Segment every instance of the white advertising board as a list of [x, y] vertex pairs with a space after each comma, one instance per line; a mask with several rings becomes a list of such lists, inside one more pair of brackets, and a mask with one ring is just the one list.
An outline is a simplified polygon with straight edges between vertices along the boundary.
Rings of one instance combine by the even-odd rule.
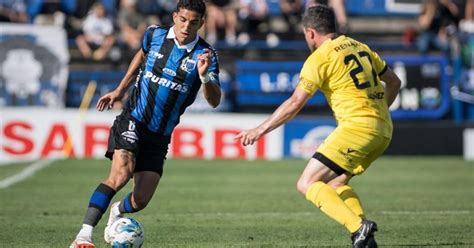
[[474, 160], [474, 129], [470, 128], [463, 130], [463, 149], [464, 159], [467, 160]]
[[[109, 130], [118, 112], [105, 112], [101, 113], [93, 110], [81, 114], [76, 110], [62, 110], [27, 108], [5, 108], [0, 111], [0, 162], [32, 160], [47, 158], [62, 158], [69, 154], [74, 157], [79, 158], [91, 157], [96, 158], [104, 158], [108, 140]], [[245, 147], [233, 139], [235, 135], [243, 129], [252, 128], [269, 116], [264, 115], [225, 114], [218, 113], [185, 113], [173, 134], [171, 143], [169, 147], [168, 158], [179, 157], [213, 159], [282, 159], [282, 147], [283, 139], [282, 128], [278, 129], [267, 135], [254, 145]], [[73, 144], [68, 153], [67, 144]]]

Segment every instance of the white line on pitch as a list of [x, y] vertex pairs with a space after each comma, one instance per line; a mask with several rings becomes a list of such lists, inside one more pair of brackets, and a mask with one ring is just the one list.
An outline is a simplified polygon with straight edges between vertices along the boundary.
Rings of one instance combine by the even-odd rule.
[[381, 211], [382, 214], [389, 215], [456, 215], [467, 214], [471, 214], [471, 211], [467, 210], [442, 210], [440, 211]]
[[[162, 213], [159, 215], [164, 217], [179, 216], [190, 216], [206, 218], [206, 217], [213, 218], [217, 216], [233, 218], [232, 217], [240, 218], [251, 217], [278, 217], [301, 216], [308, 216], [317, 215], [318, 211], [313, 212], [254, 212], [250, 213], [246, 212], [218, 212], [204, 213], [200, 212], [194, 213]], [[470, 214], [473, 212], [469, 210], [446, 210], [444, 211], [382, 211], [379, 213], [386, 215], [448, 215], [459, 215]]]
[[6, 178], [0, 181], [0, 189], [3, 189], [8, 187], [14, 184], [24, 180], [33, 175], [38, 171], [50, 165], [51, 165], [54, 160], [41, 160], [34, 163], [33, 163], [24, 169], [20, 172], [12, 176]]
[[[22, 162], [16, 162], [8, 161], [4, 162], [6, 161], [0, 161], [0, 167], [15, 166], [19, 164], [22, 164]], [[26, 161], [24, 162], [23, 163], [33, 162], [31, 161]]]

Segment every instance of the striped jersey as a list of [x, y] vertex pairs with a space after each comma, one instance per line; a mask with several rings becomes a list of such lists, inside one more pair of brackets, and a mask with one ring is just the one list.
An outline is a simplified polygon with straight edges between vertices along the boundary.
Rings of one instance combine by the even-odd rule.
[[212, 53], [210, 65], [208, 69], [208, 73], [215, 83], [219, 84], [218, 78], [219, 70], [217, 54], [211, 46], [198, 36], [194, 41], [182, 46], [176, 42], [173, 27], [167, 28], [152, 25], [145, 31], [142, 44], [142, 48], [145, 54], [145, 58], [142, 62], [132, 93], [128, 101], [126, 109], [136, 121], [146, 125], [150, 131], [166, 136], [170, 135], [179, 121], [186, 108], [193, 103], [200, 88], [201, 84], [197, 66], [198, 56], [204, 53], [205, 49], [209, 49]]

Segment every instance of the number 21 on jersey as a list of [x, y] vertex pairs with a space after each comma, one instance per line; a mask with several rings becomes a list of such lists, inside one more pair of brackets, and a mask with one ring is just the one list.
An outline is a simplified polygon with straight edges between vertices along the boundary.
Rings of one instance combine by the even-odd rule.
[[[358, 56], [355, 55], [357, 54], [350, 54], [344, 57], [344, 62], [347, 66], [352, 60], [356, 63], [356, 67], [350, 71], [350, 75], [357, 89], [364, 89], [369, 87], [374, 86], [374, 87], [378, 85], [378, 81], [376, 72], [372, 65], [372, 60], [369, 53], [365, 51], [357, 52]], [[368, 81], [362, 82], [357, 78], [357, 74], [361, 73], [368, 69], [363, 66], [359, 59], [367, 59], [369, 62], [371, 68], [370, 68], [372, 75], [372, 82]]]

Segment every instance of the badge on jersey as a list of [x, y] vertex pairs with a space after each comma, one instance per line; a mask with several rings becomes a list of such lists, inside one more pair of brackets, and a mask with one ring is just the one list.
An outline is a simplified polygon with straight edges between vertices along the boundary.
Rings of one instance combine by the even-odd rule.
[[184, 58], [180, 66], [180, 69], [187, 72], [188, 73], [195, 69], [196, 65], [196, 61], [187, 57], [185, 58]]

